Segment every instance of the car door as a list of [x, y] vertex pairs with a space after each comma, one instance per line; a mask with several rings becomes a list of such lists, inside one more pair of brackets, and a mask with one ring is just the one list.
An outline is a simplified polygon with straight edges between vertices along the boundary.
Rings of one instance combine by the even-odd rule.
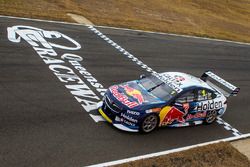
[[173, 106], [175, 107], [184, 113], [184, 117], [185, 116], [190, 112], [188, 111], [192, 111], [195, 107], [194, 103], [196, 99], [196, 97], [195, 90], [190, 90], [188, 91], [179, 97], [174, 101]]
[[201, 110], [200, 107], [202, 103], [206, 103], [207, 101], [212, 99], [213, 95], [213, 93], [209, 90], [202, 88], [200, 88], [195, 90], [195, 97], [196, 95], [193, 105], [193, 109], [191, 110], [189, 110], [189, 112], [186, 116], [185, 120], [189, 122], [203, 120], [206, 116], [206, 112], [205, 110]]
[[166, 106], [162, 108], [159, 115], [160, 119], [160, 126], [174, 125], [175, 124], [185, 123], [185, 119], [184, 119], [186, 115], [192, 107], [192, 105], [189, 105], [193, 103], [195, 99], [195, 95], [194, 90], [189, 90], [191, 91], [186, 92], [182, 95], [176, 99], [169, 105]]

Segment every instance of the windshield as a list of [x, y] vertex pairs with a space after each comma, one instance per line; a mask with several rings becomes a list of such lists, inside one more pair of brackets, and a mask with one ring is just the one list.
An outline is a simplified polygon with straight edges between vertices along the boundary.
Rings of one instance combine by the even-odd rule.
[[151, 93], [155, 96], [163, 100], [167, 101], [171, 99], [172, 97], [176, 95], [176, 91], [174, 90], [166, 84], [161, 80], [155, 76], [153, 75], [150, 76], [139, 80], [139, 82], [147, 91]]

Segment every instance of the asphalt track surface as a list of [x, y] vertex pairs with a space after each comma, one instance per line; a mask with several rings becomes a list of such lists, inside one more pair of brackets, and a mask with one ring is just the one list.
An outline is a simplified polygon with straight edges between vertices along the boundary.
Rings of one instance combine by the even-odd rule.
[[[148, 74], [145, 70], [127, 58], [120, 52], [98, 36], [85, 26], [34, 21], [10, 18], [0, 17], [0, 141], [0, 166], [82, 166], [94, 164], [177, 148], [224, 138], [233, 137], [232, 132], [225, 130], [223, 126], [216, 123], [208, 126], [201, 126], [182, 128], [162, 128], [152, 133], [146, 135], [124, 132], [116, 129], [106, 122], [95, 122], [77, 101], [66, 87], [64, 83], [59, 80], [42, 60], [30, 44], [23, 40], [17, 44], [8, 40], [7, 33], [7, 27], [19, 25], [31, 26], [51, 31], [57, 31], [67, 35], [76, 41], [82, 46], [80, 50], [68, 51], [57, 48], [53, 48], [59, 56], [67, 52], [81, 56], [83, 60], [79, 63], [106, 88], [113, 84], [136, 79], [142, 74]], [[249, 102], [250, 96], [250, 45], [239, 44], [158, 34], [102, 28], [97, 29], [149, 66], [158, 72], [171, 71], [180, 71], [199, 76], [208, 68], [241, 88], [239, 96], [229, 99], [227, 112], [223, 115], [223, 119], [243, 134], [250, 133], [250, 106]], [[99, 98], [103, 97], [70, 64], [65, 62], [66, 66], [71, 68], [89, 87]]]

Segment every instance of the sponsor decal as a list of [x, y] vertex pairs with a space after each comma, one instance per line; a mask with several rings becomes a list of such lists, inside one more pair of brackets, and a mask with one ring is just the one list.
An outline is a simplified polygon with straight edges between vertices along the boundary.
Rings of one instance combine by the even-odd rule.
[[[81, 46], [78, 42], [66, 35], [56, 31], [49, 31], [34, 27], [29, 26], [17, 25], [19, 26], [7, 27], [9, 41], [16, 43], [20, 43], [22, 39], [23, 40], [30, 44], [36, 52], [48, 66], [49, 68], [54, 74], [65, 86], [75, 98], [94, 120], [96, 122], [105, 120], [99, 115], [95, 115], [90, 113], [92, 110], [96, 110], [96, 104], [100, 99], [90, 88], [74, 71], [74, 70], [67, 65], [68, 63], [74, 67], [79, 73], [82, 76], [86, 79], [89, 84], [93, 87], [102, 95], [104, 94], [106, 90], [80, 63], [84, 59], [80, 56], [72, 53], [64, 53], [60, 57], [54, 49], [60, 49], [65, 51], [70, 52], [81, 49]], [[54, 42], [49, 42], [49, 40], [57, 41], [55, 40], [58, 39], [65, 41], [69, 46], [58, 44]]]
[[163, 109], [160, 108], [154, 108], [146, 110], [145, 109], [145, 113], [159, 112]]
[[233, 90], [237, 89], [237, 87], [236, 87], [223, 79], [218, 76], [210, 71], [209, 71], [207, 72], [206, 73], [206, 74], [220, 83], [224, 85], [230, 89]]
[[183, 90], [180, 88], [181, 84], [180, 82], [176, 82], [176, 79], [173, 77], [167, 74], [162, 74], [154, 73], [153, 75], [155, 76], [164, 82], [170, 87], [176, 91], [177, 92], [179, 93]]
[[185, 78], [184, 77], [179, 75], [175, 75], [174, 77], [175, 77], [176, 82], [180, 82], [185, 80]]
[[140, 112], [135, 111], [127, 110], [127, 113], [133, 115], [139, 116], [140, 114]]
[[184, 123], [185, 121], [186, 120], [182, 117], [186, 114], [175, 107], [166, 106], [168, 107], [164, 107], [160, 113], [160, 118], [161, 126], [167, 125], [172, 123], [173, 121], [177, 121], [181, 123]]
[[139, 121], [130, 116], [123, 113], [121, 113], [121, 117], [133, 123], [137, 123]]
[[129, 126], [135, 126], [135, 124], [131, 122], [121, 118], [121, 122], [122, 122]]
[[132, 101], [129, 101], [127, 96], [122, 93], [119, 93], [118, 88], [118, 87], [116, 84], [115, 86], [111, 86], [110, 89], [110, 90], [114, 97], [118, 100], [123, 104], [129, 107], [129, 108], [133, 108], [139, 105], [136, 101], [130, 102]]
[[206, 117], [206, 112], [197, 112], [199, 113], [192, 114], [188, 114], [186, 118], [186, 121], [193, 119], [202, 118]]
[[130, 96], [134, 98], [138, 101], [139, 104], [142, 104], [144, 101], [144, 99], [140, 91], [128, 86], [129, 85], [123, 85], [120, 87], [124, 88], [125, 92]]
[[204, 111], [218, 109], [222, 108], [223, 104], [222, 106], [222, 101], [218, 101], [210, 100], [211, 101], [198, 102], [197, 106], [197, 110], [200, 111]]

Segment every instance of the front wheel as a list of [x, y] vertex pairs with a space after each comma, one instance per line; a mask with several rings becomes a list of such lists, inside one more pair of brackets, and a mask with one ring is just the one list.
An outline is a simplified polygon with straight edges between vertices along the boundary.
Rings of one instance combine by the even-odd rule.
[[158, 127], [159, 120], [157, 115], [153, 114], [151, 114], [147, 116], [142, 120], [140, 127], [140, 132], [147, 133], [151, 132]]
[[205, 124], [210, 124], [214, 122], [216, 120], [217, 116], [217, 111], [215, 110], [210, 110], [212, 111], [207, 111], [207, 113], [205, 119]]

